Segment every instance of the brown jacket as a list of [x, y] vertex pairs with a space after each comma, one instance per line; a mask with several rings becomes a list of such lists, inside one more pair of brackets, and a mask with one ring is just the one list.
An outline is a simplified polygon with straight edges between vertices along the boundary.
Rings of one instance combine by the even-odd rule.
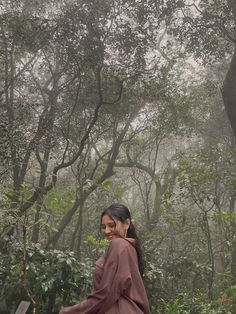
[[133, 314], [149, 314], [149, 306], [147, 297], [143, 282], [139, 272], [137, 256], [136, 251], [134, 246], [135, 240], [130, 238], [116, 238], [111, 240], [107, 250], [103, 256], [99, 258], [95, 265], [93, 276], [93, 292], [80, 304], [64, 308], [60, 313], [63, 314]]

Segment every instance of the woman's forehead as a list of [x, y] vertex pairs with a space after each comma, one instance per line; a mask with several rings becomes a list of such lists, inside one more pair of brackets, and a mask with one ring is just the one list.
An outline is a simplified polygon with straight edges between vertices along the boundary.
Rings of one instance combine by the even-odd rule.
[[117, 218], [109, 216], [110, 215], [104, 215], [102, 218], [102, 223], [117, 222], [119, 221]]

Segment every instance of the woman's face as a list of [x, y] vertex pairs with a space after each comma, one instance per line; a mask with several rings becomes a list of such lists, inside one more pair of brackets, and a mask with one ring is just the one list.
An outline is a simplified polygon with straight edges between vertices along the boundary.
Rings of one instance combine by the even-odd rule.
[[117, 219], [116, 218], [112, 218], [107, 215], [102, 216], [101, 227], [103, 233], [107, 240], [112, 240], [112, 238], [123, 237], [125, 237], [130, 223], [129, 219], [128, 219], [123, 223]]

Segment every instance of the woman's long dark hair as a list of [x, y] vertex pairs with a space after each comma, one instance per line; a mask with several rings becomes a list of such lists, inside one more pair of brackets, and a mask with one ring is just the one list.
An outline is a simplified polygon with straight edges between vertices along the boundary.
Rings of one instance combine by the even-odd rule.
[[135, 227], [132, 221], [130, 212], [127, 207], [121, 204], [116, 203], [111, 205], [102, 212], [101, 217], [101, 222], [104, 215], [108, 215], [111, 219], [115, 218], [123, 223], [128, 219], [130, 219], [130, 223], [129, 227], [127, 231], [127, 237], [135, 239], [135, 248], [137, 253], [138, 261], [138, 265], [141, 276], [143, 276], [144, 270], [143, 256], [138, 237], [136, 233]]

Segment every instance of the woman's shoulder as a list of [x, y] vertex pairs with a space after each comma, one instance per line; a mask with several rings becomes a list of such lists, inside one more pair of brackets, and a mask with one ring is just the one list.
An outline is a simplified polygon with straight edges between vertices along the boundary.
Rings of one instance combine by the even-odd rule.
[[109, 247], [111, 250], [114, 249], [118, 251], [121, 251], [127, 248], [129, 249], [133, 247], [134, 247], [135, 240], [130, 238], [124, 238], [118, 237], [113, 239], [112, 239], [109, 244]]
[[126, 242], [125, 238], [120, 237], [116, 237], [114, 238], [110, 241], [110, 245], [126, 245], [127, 241]]

